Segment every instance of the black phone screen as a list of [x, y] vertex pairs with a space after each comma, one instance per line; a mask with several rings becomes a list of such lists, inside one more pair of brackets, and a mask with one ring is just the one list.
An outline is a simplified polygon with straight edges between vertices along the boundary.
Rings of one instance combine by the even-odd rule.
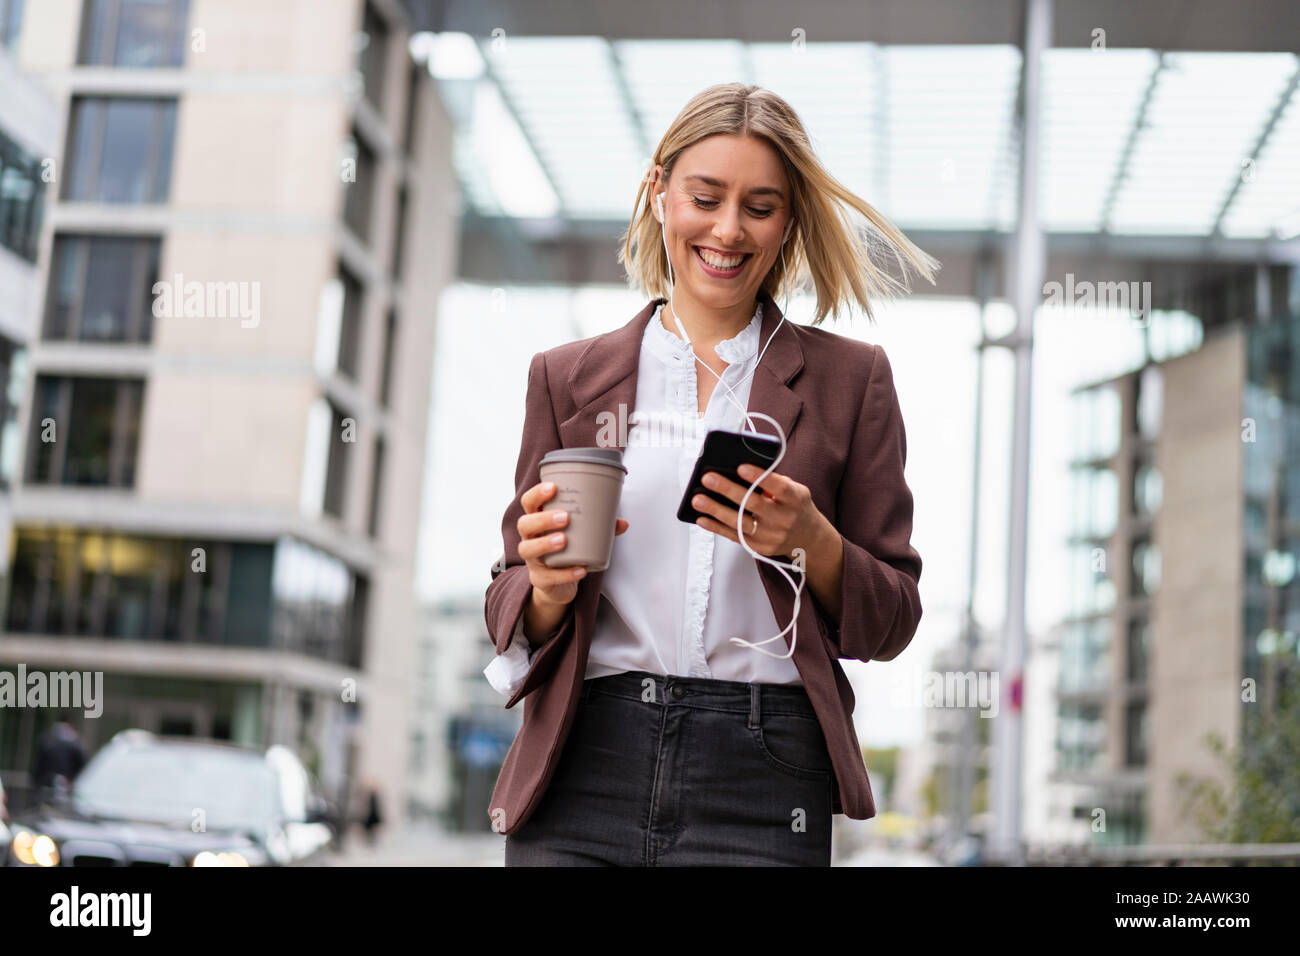
[[[750, 463], [765, 471], [776, 459], [781, 449], [780, 440], [775, 437], [713, 429], [708, 432], [679, 507], [677, 515], [679, 520], [693, 525], [703, 514], [690, 503], [694, 496], [701, 493], [734, 510], [739, 506], [720, 492], [705, 488], [701, 483], [702, 476], [709, 471], [716, 472], [732, 481], [748, 488], [750, 482], [740, 477], [737, 470], [741, 464]], [[761, 485], [755, 491], [755, 495], [763, 492]]]

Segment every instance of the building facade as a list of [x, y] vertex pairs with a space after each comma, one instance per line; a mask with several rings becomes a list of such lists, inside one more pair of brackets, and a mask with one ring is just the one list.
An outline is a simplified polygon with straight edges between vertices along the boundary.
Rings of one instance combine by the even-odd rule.
[[[0, 665], [104, 671], [104, 714], [81, 727], [91, 749], [125, 726], [295, 748], [334, 800], [348, 802], [358, 781], [378, 790], [390, 820], [403, 813], [415, 622], [413, 578], [438, 294], [450, 277], [456, 228], [449, 124], [424, 64], [411, 60], [407, 16], [397, 0], [157, 0], [51, 0], [27, 6], [16, 61], [53, 91], [61, 146], [56, 189], [37, 253], [42, 283], [22, 418], [26, 424], [12, 503], [14, 525]], [[27, 768], [41, 713], [0, 724], [0, 767]]]
[[[1266, 739], [1265, 715], [1277, 710], [1282, 690], [1296, 686], [1300, 583], [1295, 572], [1297, 520], [1300, 516], [1300, 429], [1295, 382], [1300, 371], [1300, 271], [1282, 264], [1230, 268], [1193, 288], [1187, 310], [1201, 331], [1161, 338], [1161, 315], [1152, 317], [1152, 349], [1143, 365], [1113, 379], [1088, 385], [1076, 393], [1072, 558], [1073, 580], [1071, 616], [1059, 626], [1055, 783], [1067, 789], [1080, 841], [1107, 844], [1204, 842], [1216, 838], [1197, 817], [1190, 786], [1200, 780], [1231, 795], [1240, 761], [1258, 760]], [[1230, 755], [1226, 761], [1209, 742], [1217, 736]]]

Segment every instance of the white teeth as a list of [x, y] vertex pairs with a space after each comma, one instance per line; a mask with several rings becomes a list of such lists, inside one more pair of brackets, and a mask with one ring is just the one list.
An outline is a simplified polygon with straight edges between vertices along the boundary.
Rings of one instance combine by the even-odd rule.
[[700, 247], [696, 247], [697, 253], [713, 268], [725, 271], [736, 268], [745, 259], [744, 255], [725, 257]]

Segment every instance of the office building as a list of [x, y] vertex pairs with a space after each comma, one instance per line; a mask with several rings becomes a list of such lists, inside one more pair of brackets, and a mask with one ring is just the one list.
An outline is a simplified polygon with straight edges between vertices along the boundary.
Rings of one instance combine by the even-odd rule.
[[[378, 788], [389, 820], [403, 813], [415, 620], [413, 576], [438, 294], [449, 278], [456, 227], [449, 124], [425, 65], [410, 58], [408, 14], [396, 0], [322, 0], [269, 4], [260, 0], [46, 0], [28, 6], [15, 46], [18, 65], [52, 89], [59, 145], [57, 189], [38, 248], [40, 286], [29, 316], [38, 328], [21, 416], [26, 425], [13, 495], [12, 554], [0, 665], [104, 671], [104, 715], [81, 726], [92, 749], [124, 726], [296, 748], [334, 800], [346, 801], [353, 780]], [[0, 768], [26, 769], [44, 713], [27, 712], [0, 725]]]

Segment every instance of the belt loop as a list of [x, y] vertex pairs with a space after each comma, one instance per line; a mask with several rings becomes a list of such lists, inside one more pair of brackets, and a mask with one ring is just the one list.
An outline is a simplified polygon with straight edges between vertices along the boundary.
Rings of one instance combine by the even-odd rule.
[[760, 686], [756, 683], [750, 683], [750, 708], [748, 726], [751, 730], [761, 726]]

